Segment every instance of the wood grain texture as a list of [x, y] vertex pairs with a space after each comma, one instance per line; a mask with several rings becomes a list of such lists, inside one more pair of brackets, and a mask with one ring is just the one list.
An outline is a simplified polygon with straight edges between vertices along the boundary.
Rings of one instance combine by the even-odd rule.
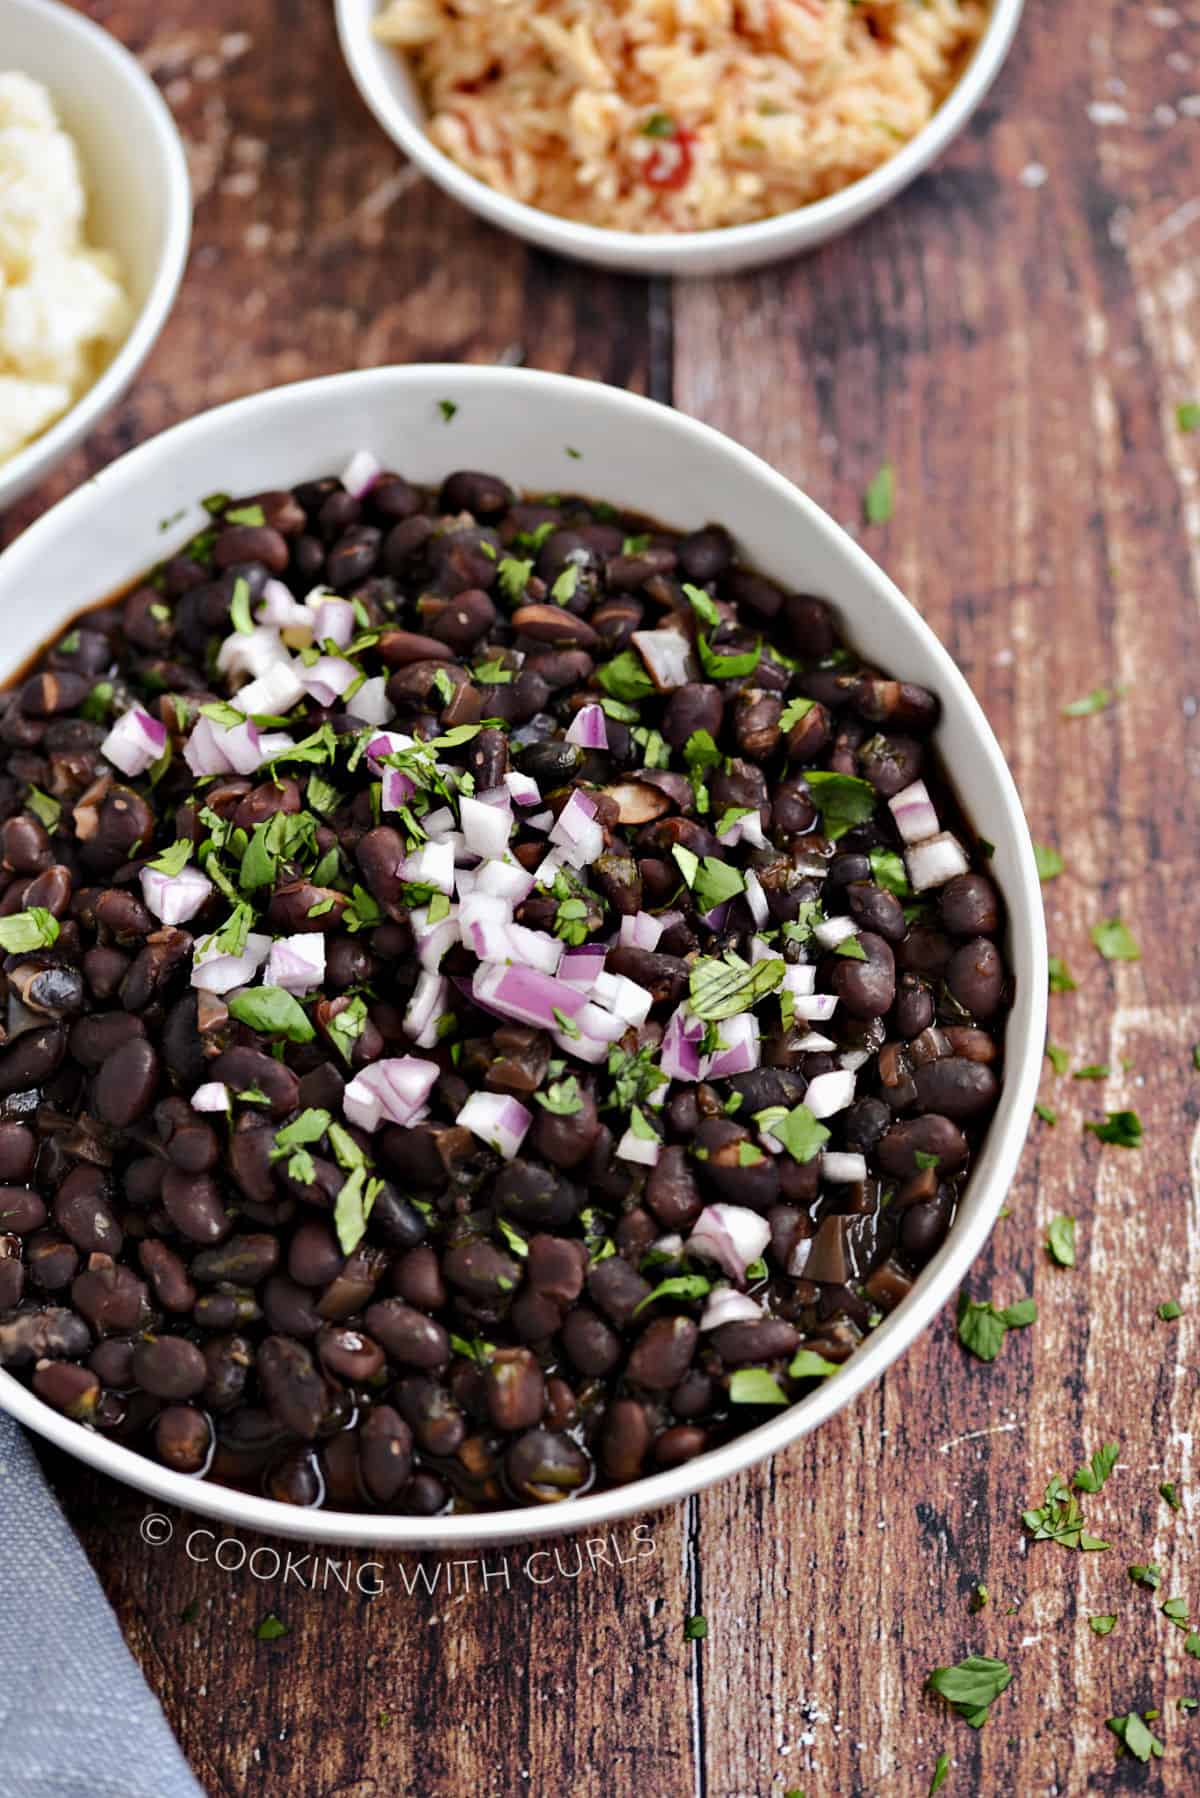
[[[1080, 990], [1052, 1000], [1052, 1031], [1073, 1059], [1115, 1069], [1103, 1084], [1045, 1078], [1058, 1127], [1035, 1126], [1007, 1217], [969, 1282], [976, 1296], [1037, 1296], [1042, 1316], [989, 1369], [964, 1356], [947, 1315], [878, 1388], [788, 1455], [648, 1524], [653, 1554], [619, 1528], [607, 1564], [577, 1574], [573, 1543], [545, 1586], [531, 1584], [520, 1549], [488, 1557], [489, 1589], [448, 1590], [436, 1560], [388, 1559], [379, 1599], [220, 1570], [188, 1558], [184, 1517], [169, 1549], [140, 1543], [144, 1501], [56, 1456], [47, 1461], [141, 1661], [212, 1798], [501, 1798], [605, 1793], [605, 1798], [908, 1798], [925, 1792], [939, 1751], [953, 1757], [946, 1797], [1192, 1791], [1200, 1788], [1200, 1724], [1175, 1708], [1200, 1675], [1157, 1603], [1180, 1592], [1200, 1619], [1195, 1560], [1200, 1278], [1200, 942], [1194, 924], [1200, 760], [1200, 437], [1178, 431], [1176, 405], [1200, 397], [1200, 116], [1200, 4], [1032, 0], [1011, 62], [967, 135], [919, 185], [848, 239], [780, 270], [674, 289], [570, 268], [499, 237], [416, 181], [368, 120], [339, 65], [327, 9], [311, 0], [114, 1], [86, 8], [145, 56], [185, 130], [199, 199], [192, 265], [178, 308], [131, 399], [56, 479], [0, 525], [9, 535], [115, 452], [203, 406], [289, 378], [389, 360], [524, 358], [671, 398], [765, 455], [856, 530], [865, 483], [885, 459], [896, 466], [896, 517], [862, 537], [946, 639], [983, 701], [1011, 760], [1036, 836], [1063, 849], [1069, 870], [1046, 891], [1053, 947], [1073, 968]], [[1121, 1462], [1087, 1514], [1112, 1551], [1088, 1556], [1023, 1541], [1018, 1515], [1048, 1481], [1115, 1438]], [[921, 1690], [928, 1670], [972, 1651], [1007, 1658], [1017, 1678], [977, 1734]], [[1147, 1769], [1116, 1760], [1107, 1715], [1158, 1705], [1168, 1755]], [[1083, 1136], [1083, 1121], [1125, 1104], [1142, 1112], [1146, 1146], [1130, 1154]], [[1140, 963], [1106, 965], [1089, 943], [1090, 926], [1119, 912], [1143, 944]], [[1052, 1267], [1041, 1242], [1058, 1211], [1079, 1217], [1080, 1267]], [[1128, 689], [1111, 711], [1065, 721], [1062, 703], [1102, 683]], [[1129, 1561], [1163, 1565], [1158, 1597], [1126, 1580]], [[253, 1633], [269, 1610], [291, 1630], [272, 1644]], [[1120, 1621], [1102, 1641], [1085, 1620], [1111, 1610]], [[683, 1621], [700, 1610], [707, 1640], [685, 1643]], [[1189, 1307], [1176, 1324], [1154, 1318], [1169, 1296]], [[1180, 1515], [1156, 1494], [1166, 1479], [1180, 1484]], [[980, 1580], [992, 1599], [979, 1616], [967, 1604]]]

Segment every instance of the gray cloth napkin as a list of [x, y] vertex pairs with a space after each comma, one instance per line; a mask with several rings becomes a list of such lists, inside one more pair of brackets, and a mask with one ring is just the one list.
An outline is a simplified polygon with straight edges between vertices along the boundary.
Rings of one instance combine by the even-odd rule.
[[0, 1793], [5, 1798], [206, 1798], [183, 1758], [159, 1705], [124, 1642], [117, 1620], [79, 1543], [49, 1489], [26, 1437], [14, 1420], [0, 1412]]

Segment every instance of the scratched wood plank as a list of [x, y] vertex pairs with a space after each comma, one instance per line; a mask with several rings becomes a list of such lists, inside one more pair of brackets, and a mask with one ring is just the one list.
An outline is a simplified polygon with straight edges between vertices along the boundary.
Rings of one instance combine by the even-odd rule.
[[[1036, 1126], [1010, 1206], [970, 1285], [1005, 1302], [1034, 1290], [1043, 1315], [990, 1369], [965, 1359], [947, 1317], [876, 1390], [808, 1443], [698, 1502], [698, 1552], [710, 1622], [700, 1689], [707, 1788], [728, 1798], [798, 1788], [813, 1797], [924, 1792], [940, 1750], [954, 1757], [948, 1792], [1191, 1791], [1200, 1777], [1198, 1734], [1175, 1707], [1200, 1679], [1152, 1594], [1128, 1583], [1127, 1562], [1160, 1561], [1162, 1590], [1200, 1604], [1192, 1559], [1197, 1383], [1195, 1318], [1161, 1324], [1153, 1308], [1164, 1297], [1196, 1302], [1200, 1255], [1194, 1043], [1200, 1035], [1197, 935], [1187, 921], [1197, 873], [1197, 440], [1179, 434], [1174, 407], [1200, 391], [1196, 276], [1200, 215], [1194, 196], [1200, 9], [1066, 3], [1031, 8], [1015, 57], [969, 135], [913, 194], [855, 235], [789, 271], [679, 291], [675, 309], [675, 400], [760, 450], [857, 530], [865, 484], [885, 458], [896, 465], [896, 518], [862, 536], [944, 636], [984, 702], [1008, 753], [1037, 836], [1062, 847], [1069, 871], [1047, 890], [1052, 947], [1070, 961], [1080, 991], [1052, 1000], [1052, 1031], [1078, 1065], [1105, 1061], [1116, 1071], [1102, 1083], [1045, 1080], [1059, 1126]], [[1109, 1438], [1122, 1443], [1117, 1471], [1087, 1511], [1112, 1552], [1085, 1556], [1021, 1541], [1019, 1510]], [[1017, 1679], [978, 1735], [921, 1692], [928, 1669], [974, 1651], [1008, 1659]], [[1115, 1762], [1107, 1715], [1159, 1705], [1168, 1757], [1148, 1771]], [[1083, 1121], [1128, 1104], [1142, 1112], [1147, 1145], [1135, 1155], [1082, 1138]], [[1091, 924], [1120, 912], [1144, 946], [1140, 964], [1107, 967], [1088, 941]], [[1080, 1218], [1080, 1268], [1053, 1268], [1040, 1245], [1056, 1211]], [[1064, 721], [1060, 705], [1102, 683], [1130, 689], [1113, 711]], [[1088, 1614], [1116, 1611], [1120, 1622], [1104, 1641], [1087, 1629]], [[1177, 1517], [1156, 1493], [1161, 1480], [1179, 1481], [1185, 1510]], [[981, 1579], [992, 1602], [976, 1617], [967, 1602]]]

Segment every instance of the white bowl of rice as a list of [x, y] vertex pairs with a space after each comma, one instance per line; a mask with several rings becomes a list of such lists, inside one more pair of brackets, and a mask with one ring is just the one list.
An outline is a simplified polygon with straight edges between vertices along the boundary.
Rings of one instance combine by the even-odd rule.
[[341, 45], [359, 91], [385, 131], [429, 178], [475, 213], [536, 244], [591, 263], [643, 273], [711, 274], [775, 261], [826, 241], [877, 209], [928, 166], [962, 128], [992, 83], [1009, 50], [1024, 0], [604, 0], [335, 0]]

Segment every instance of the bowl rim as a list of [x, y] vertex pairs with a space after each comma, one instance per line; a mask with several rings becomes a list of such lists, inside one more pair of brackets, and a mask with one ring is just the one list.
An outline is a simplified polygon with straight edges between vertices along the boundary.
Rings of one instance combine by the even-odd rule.
[[101, 417], [120, 399], [148, 355], [174, 305], [187, 262], [191, 236], [192, 192], [184, 146], [169, 108], [153, 80], [130, 50], [101, 25], [57, 0], [0, 0], [0, 14], [7, 6], [46, 21], [48, 30], [72, 34], [114, 69], [143, 108], [152, 129], [165, 172], [166, 217], [153, 280], [128, 333], [94, 383], [48, 429], [0, 465], [0, 510], [14, 504], [93, 429]]
[[41, 516], [0, 555], [0, 604], [7, 575], [38, 566], [41, 546], [105, 501], [110, 485], [129, 481], [191, 439], [226, 434], [263, 405], [277, 413], [276, 426], [299, 425], [311, 400], [352, 391], [411, 387], [434, 394], [484, 389], [564, 392], [580, 405], [605, 411], [622, 425], [667, 417], [683, 442], [696, 441], [741, 470], [804, 518], [807, 527], [849, 562], [867, 597], [887, 612], [900, 609], [936, 671], [941, 694], [951, 692], [986, 765], [998, 809], [988, 822], [1012, 851], [1013, 877], [1008, 889], [1010, 928], [1018, 889], [1030, 924], [1023, 945], [1028, 967], [1029, 1026], [1025, 1038], [1006, 1037], [1005, 1121], [988, 1132], [992, 1166], [984, 1174], [987, 1199], [967, 1221], [957, 1223], [904, 1302], [822, 1386], [766, 1422], [680, 1467], [557, 1505], [433, 1517], [300, 1509], [170, 1470], [137, 1451], [84, 1430], [0, 1368], [0, 1407], [68, 1453], [158, 1499], [250, 1529], [322, 1543], [366, 1544], [394, 1551], [539, 1539], [613, 1523], [672, 1504], [755, 1464], [814, 1430], [863, 1392], [919, 1337], [961, 1283], [990, 1233], [1023, 1151], [1040, 1076], [1047, 1007], [1047, 950], [1043, 908], [1031, 837], [1011, 774], [978, 699], [937, 635], [878, 565], [817, 503], [757, 455], [700, 420], [655, 401], [592, 380], [526, 369], [471, 365], [419, 364], [350, 371], [268, 389], [199, 413], [127, 452]]
[[506, 196], [460, 166], [395, 104], [385, 79], [383, 56], [404, 54], [372, 37], [369, 26], [380, 0], [334, 0], [341, 51], [361, 97], [387, 136], [430, 178], [464, 206], [500, 228], [566, 254], [633, 269], [669, 261], [679, 273], [690, 263], [734, 267], [740, 258], [764, 261], [825, 240], [883, 205], [926, 168], [960, 132], [993, 83], [1008, 56], [1026, 0], [990, 0], [990, 18], [958, 80], [926, 124], [889, 160], [834, 194], [762, 220], [689, 232], [633, 232], [583, 223]]

